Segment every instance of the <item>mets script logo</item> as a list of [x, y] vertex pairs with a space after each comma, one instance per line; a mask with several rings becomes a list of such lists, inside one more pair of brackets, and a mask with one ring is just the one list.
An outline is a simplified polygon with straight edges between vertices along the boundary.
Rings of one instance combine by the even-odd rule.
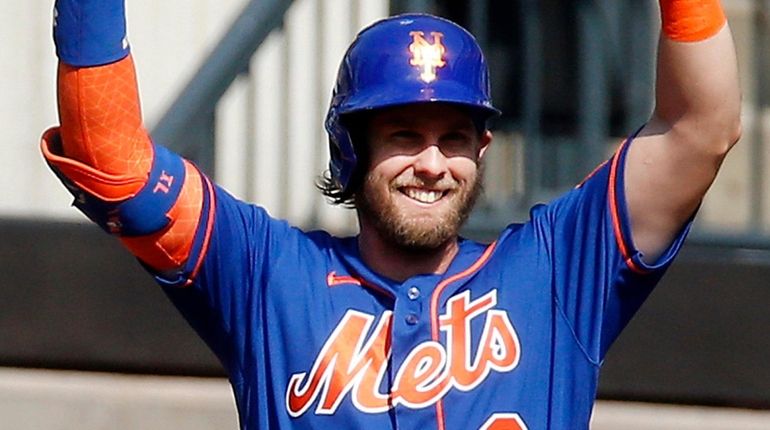
[[[391, 335], [392, 311], [384, 311], [371, 334], [366, 338], [375, 320], [374, 316], [350, 309], [325, 343], [309, 372], [296, 373], [290, 377], [286, 394], [286, 409], [292, 417], [302, 416], [317, 399], [316, 415], [334, 414], [345, 397], [350, 392], [351, 401], [357, 409], [367, 413], [383, 412], [400, 404], [412, 408], [422, 408], [435, 404], [451, 389], [470, 391], [479, 386], [492, 371], [509, 372], [518, 365], [520, 354], [519, 340], [506, 312], [492, 308], [497, 304], [497, 291], [494, 290], [471, 302], [469, 291], [459, 294], [448, 301], [445, 313], [439, 317], [439, 329], [446, 334], [446, 346], [436, 341], [427, 341], [418, 345], [410, 352], [397, 370], [390, 392], [382, 393], [380, 388], [387, 369], [391, 351]], [[471, 338], [471, 320], [484, 316], [484, 327], [479, 340]]]
[[436, 69], [445, 66], [446, 63], [443, 58], [446, 50], [441, 40], [444, 34], [437, 32], [430, 33], [433, 38], [432, 44], [426, 40], [422, 31], [413, 31], [409, 33], [414, 41], [409, 45], [409, 49], [412, 54], [410, 65], [417, 66], [421, 69], [420, 77], [424, 82], [429, 83], [436, 79]]

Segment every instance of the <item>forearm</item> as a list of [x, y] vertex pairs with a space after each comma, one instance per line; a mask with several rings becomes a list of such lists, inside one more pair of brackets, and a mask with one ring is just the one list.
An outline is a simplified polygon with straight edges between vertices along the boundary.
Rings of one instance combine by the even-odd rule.
[[59, 63], [57, 82], [60, 127], [47, 133], [43, 140], [43, 152], [46, 160], [76, 197], [75, 205], [105, 230], [117, 236], [140, 259], [157, 270], [172, 270], [182, 267], [188, 259], [197, 229], [203, 204], [202, 181], [197, 169], [190, 163], [160, 147], [154, 146], [142, 122], [135, 70], [125, 37], [125, 23], [122, 0], [57, 0], [56, 5], [54, 35]]
[[653, 116], [628, 151], [625, 166], [625, 197], [630, 216], [634, 244], [650, 263], [655, 261], [668, 247], [687, 221], [692, 217], [715, 178], [725, 156], [740, 136], [740, 93], [736, 56], [729, 27], [725, 20], [718, 0], [660, 0], [662, 8], [662, 31], [659, 46], [656, 88], [656, 107]]
[[153, 154], [151, 141], [143, 126], [135, 71], [126, 36], [124, 0], [57, 0], [54, 7], [54, 27], [53, 32], [57, 55], [60, 59], [57, 76], [57, 91], [61, 138], [60, 155], [76, 160], [100, 172], [123, 178], [123, 186], [118, 189], [107, 187], [101, 191], [114, 200], [131, 197], [138, 192], [151, 169]]
[[717, 0], [661, 0], [662, 18], [662, 31], [659, 47], [656, 87], [656, 107], [653, 120], [658, 121], [674, 135], [677, 140], [713, 145], [710, 149], [725, 153], [740, 135], [740, 88], [735, 49], [730, 30]]
[[[112, 64], [89, 67], [75, 67], [61, 61], [58, 68], [57, 91], [62, 140], [62, 154], [108, 174], [144, 177], [150, 171], [152, 159], [151, 140], [143, 127], [133, 61], [130, 55]], [[130, 194], [135, 193], [138, 189], [122, 191]]]

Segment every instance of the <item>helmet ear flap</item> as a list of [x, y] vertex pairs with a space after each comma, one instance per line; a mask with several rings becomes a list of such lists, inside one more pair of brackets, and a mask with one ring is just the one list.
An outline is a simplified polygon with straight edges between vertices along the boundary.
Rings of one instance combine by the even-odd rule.
[[[351, 208], [355, 206], [355, 196], [363, 182], [369, 161], [366, 131], [367, 116], [364, 112], [345, 115], [341, 118], [330, 116], [327, 122], [328, 140], [330, 155], [329, 168], [327, 174], [318, 179], [317, 186], [332, 204], [338, 204]], [[328, 125], [330, 120], [333, 125]]]
[[352, 136], [342, 120], [337, 113], [336, 109], [330, 109], [326, 123], [326, 127], [329, 137], [330, 160], [329, 165], [332, 180], [343, 192], [347, 187], [357, 162], [357, 158]]

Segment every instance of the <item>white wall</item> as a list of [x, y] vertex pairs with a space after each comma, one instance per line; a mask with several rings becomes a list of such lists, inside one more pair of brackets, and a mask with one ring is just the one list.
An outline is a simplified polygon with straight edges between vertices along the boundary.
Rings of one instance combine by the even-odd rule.
[[[79, 219], [84, 218], [68, 206], [71, 199], [46, 167], [38, 151], [39, 137], [44, 129], [56, 123], [55, 90], [56, 61], [51, 33], [53, 0], [27, 0], [23, 1], [4, 1], [0, 7], [0, 109], [0, 128], [3, 134], [2, 151], [0, 158], [0, 216], [49, 217]], [[203, 56], [245, 4], [246, 0], [127, 0], [128, 32], [136, 61], [145, 117], [149, 125], [153, 125], [202, 60]]]
[[0, 96], [0, 127], [3, 137], [0, 161], [0, 214], [23, 214], [41, 210], [49, 200], [57, 200], [60, 206], [67, 206], [67, 201], [59, 192], [55, 197], [48, 191], [56, 184], [46, 170], [36, 149], [39, 137], [43, 129], [55, 121], [54, 88], [54, 70], [55, 64], [50, 33], [51, 18], [50, 7], [41, 1], [3, 2], [0, 14]]

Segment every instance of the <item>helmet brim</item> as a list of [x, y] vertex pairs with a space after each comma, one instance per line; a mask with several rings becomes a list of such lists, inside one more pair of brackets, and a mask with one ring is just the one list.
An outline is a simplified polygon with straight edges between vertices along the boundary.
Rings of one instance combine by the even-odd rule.
[[442, 81], [438, 80], [428, 85], [415, 86], [395, 85], [383, 85], [366, 88], [347, 98], [344, 104], [340, 105], [338, 112], [341, 116], [399, 106], [426, 103], [448, 103], [458, 105], [478, 113], [484, 120], [499, 116], [501, 112], [492, 106], [484, 95], [470, 89], [453, 81]]

